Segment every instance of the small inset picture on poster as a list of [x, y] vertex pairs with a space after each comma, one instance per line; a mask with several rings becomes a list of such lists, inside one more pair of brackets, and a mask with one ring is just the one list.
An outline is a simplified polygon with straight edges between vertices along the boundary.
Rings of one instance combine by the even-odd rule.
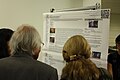
[[50, 33], [55, 33], [55, 28], [50, 28]]
[[53, 43], [55, 42], [55, 37], [50, 37], [50, 42]]
[[89, 28], [98, 28], [98, 20], [90, 20], [89, 23]]
[[100, 59], [101, 55], [101, 52], [97, 52], [93, 51], [92, 54], [92, 58], [96, 58]]
[[109, 18], [110, 16], [110, 10], [102, 10], [101, 13], [101, 18]]

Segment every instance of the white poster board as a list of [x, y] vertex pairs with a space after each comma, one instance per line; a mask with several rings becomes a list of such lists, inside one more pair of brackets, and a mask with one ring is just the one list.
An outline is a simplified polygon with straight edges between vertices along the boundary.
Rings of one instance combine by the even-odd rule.
[[[91, 10], [77, 11], [61, 12], [49, 13], [45, 13], [43, 14], [44, 20], [44, 30], [43, 41], [45, 44], [42, 54], [43, 54], [42, 61], [55, 67], [58, 69], [58, 73], [61, 74], [61, 70], [64, 65], [64, 62], [62, 56], [62, 50], [63, 46], [67, 39], [74, 35], [82, 35], [86, 38], [90, 45], [92, 49], [91, 60], [93, 60], [96, 64], [98, 66], [107, 68], [106, 67], [106, 61], [108, 53], [109, 30], [110, 18], [110, 10], [108, 9], [99, 9], [95, 10]], [[51, 61], [55, 63], [53, 65], [51, 62]], [[59, 58], [56, 58], [57, 57]]]

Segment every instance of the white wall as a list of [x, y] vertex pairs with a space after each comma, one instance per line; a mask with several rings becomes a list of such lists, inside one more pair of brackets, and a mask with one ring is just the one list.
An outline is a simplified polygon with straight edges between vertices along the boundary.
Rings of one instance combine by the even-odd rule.
[[83, 1], [85, 0], [71, 0], [71, 8], [79, 8], [83, 7]]
[[83, 0], [83, 7], [88, 6], [92, 6], [96, 4], [96, 3], [100, 3], [101, 5], [101, 0]]
[[[3, 27], [7, 27], [11, 28], [15, 30], [19, 25], [24, 24], [30, 24], [36, 27], [39, 32], [41, 35], [42, 38], [43, 34], [43, 16], [42, 14], [46, 12], [50, 12], [48, 11], [52, 8], [59, 9], [63, 10], [62, 9], [76, 8], [88, 6], [95, 5], [96, 2], [101, 3], [101, 0], [0, 0], [0, 28]], [[115, 14], [111, 16], [111, 20], [110, 33], [110, 39], [109, 43], [110, 45], [114, 45], [114, 39], [116, 36], [120, 31], [119, 32], [120, 28], [120, 22], [119, 24], [120, 14]]]
[[0, 0], [0, 28], [2, 27], [6, 27], [13, 28], [14, 31], [19, 25], [24, 24], [29, 24], [35, 26], [38, 30], [41, 35], [42, 38], [43, 33], [42, 35], [43, 31], [42, 33], [43, 29], [43, 16], [42, 14], [46, 12], [50, 12], [48, 11], [52, 8], [59, 9], [70, 8], [74, 7], [79, 6], [83, 3], [79, 1], [83, 1], [81, 0], [75, 0], [77, 1], [71, 0]]

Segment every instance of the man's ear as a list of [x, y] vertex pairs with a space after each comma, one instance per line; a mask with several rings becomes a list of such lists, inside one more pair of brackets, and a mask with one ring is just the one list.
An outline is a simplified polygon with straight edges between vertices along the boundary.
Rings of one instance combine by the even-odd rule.
[[41, 48], [35, 48], [33, 51], [33, 55], [32, 55], [35, 60], [37, 60], [38, 57], [41, 50]]

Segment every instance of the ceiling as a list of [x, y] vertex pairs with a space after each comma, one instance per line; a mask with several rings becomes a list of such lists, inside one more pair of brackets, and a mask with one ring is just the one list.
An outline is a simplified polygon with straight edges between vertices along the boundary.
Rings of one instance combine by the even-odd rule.
[[106, 8], [111, 9], [111, 13], [114, 14], [120, 14], [120, 0], [103, 0], [101, 1], [102, 3], [101, 2], [102, 6], [101, 4], [102, 8]]

